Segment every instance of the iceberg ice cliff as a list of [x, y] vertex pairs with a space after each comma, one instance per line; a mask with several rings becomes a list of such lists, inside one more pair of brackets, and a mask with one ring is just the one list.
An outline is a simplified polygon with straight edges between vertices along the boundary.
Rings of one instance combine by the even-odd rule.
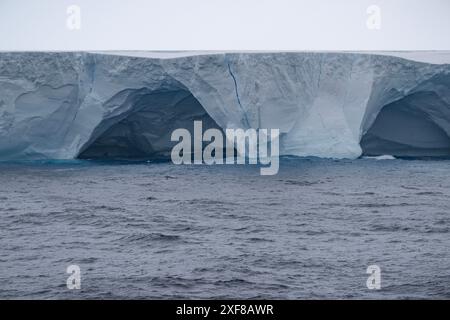
[[193, 120], [202, 119], [206, 127], [231, 128], [280, 128], [280, 151], [282, 155], [311, 156], [339, 158], [356, 158], [362, 155], [435, 156], [450, 156], [450, 65], [424, 63], [391, 56], [353, 53], [216, 53], [168, 57], [142, 57], [89, 52], [53, 53], [0, 53], [0, 160], [29, 159], [59, 159], [113, 157], [140, 157], [167, 156], [172, 145], [170, 134], [175, 128], [192, 128]]

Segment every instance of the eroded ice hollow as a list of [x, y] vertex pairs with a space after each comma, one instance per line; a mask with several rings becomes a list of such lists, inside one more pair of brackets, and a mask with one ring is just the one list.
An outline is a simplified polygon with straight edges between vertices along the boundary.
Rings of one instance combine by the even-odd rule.
[[[311, 156], [337, 158], [357, 158], [363, 155], [376, 155], [450, 157], [450, 65], [442, 62], [442, 53], [420, 53], [422, 62], [413, 60], [415, 54], [407, 54], [408, 59], [382, 54], [292, 52], [288, 53], [180, 53], [176, 55], [112, 53], [4, 53], [0, 54], [0, 160], [55, 159], [131, 159], [168, 158], [174, 142], [169, 141], [172, 130], [183, 128], [192, 131], [194, 120], [202, 120], [204, 128], [280, 129], [280, 155]], [[432, 57], [439, 54], [439, 63]]]
[[178, 141], [171, 141], [171, 133], [178, 128], [186, 128], [194, 137], [194, 121], [202, 121], [203, 131], [212, 128], [222, 129], [217, 124], [208, 114], [195, 97], [187, 90], [179, 89], [150, 91], [146, 89], [142, 89], [132, 92], [122, 93], [128, 95], [125, 103], [131, 104], [131, 112], [124, 117], [121, 113], [118, 117], [113, 117], [98, 126], [91, 138], [80, 151], [78, 158], [83, 159], [129, 159], [170, 158], [171, 150]]
[[[433, 119], [433, 110], [439, 114], [439, 110], [445, 110], [449, 107], [433, 93], [429, 92], [422, 92], [409, 95], [384, 107], [378, 115], [375, 121], [368, 131], [364, 134], [361, 141], [361, 145], [364, 155], [373, 156], [389, 154], [400, 157], [450, 157], [450, 138], [445, 130], [446, 126], [441, 126], [442, 119]], [[444, 113], [441, 116], [445, 117]]]
[[367, 127], [362, 136], [361, 143], [362, 150], [364, 155], [373, 156], [388, 154], [400, 157], [450, 157], [450, 106], [449, 102], [450, 92], [450, 76], [447, 72], [434, 76], [422, 82], [407, 94], [383, 106], [377, 114], [375, 120]]

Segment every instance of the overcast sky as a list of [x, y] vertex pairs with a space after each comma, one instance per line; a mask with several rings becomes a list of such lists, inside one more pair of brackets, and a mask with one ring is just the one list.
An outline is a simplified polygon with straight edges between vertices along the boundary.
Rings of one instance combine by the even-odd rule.
[[[11, 50], [450, 50], [450, 0], [229, 0], [37, 0], [0, 0], [0, 50], [6, 51]], [[80, 29], [71, 30], [67, 25], [67, 19], [75, 15], [66, 13], [70, 4], [80, 7]], [[366, 21], [375, 15], [367, 13], [367, 8], [373, 5], [380, 9], [379, 29], [369, 29]]]

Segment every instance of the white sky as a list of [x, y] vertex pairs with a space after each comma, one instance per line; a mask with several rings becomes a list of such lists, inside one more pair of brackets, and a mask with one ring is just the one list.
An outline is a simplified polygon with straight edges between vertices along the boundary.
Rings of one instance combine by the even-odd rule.
[[[450, 0], [237, 0], [0, 0], [0, 51], [39, 50], [277, 50], [450, 50]], [[68, 5], [78, 5], [81, 9], [81, 30], [69, 30], [66, 26]], [[371, 5], [378, 5], [381, 10], [381, 30], [369, 30], [366, 25], [367, 15], [366, 10]]]

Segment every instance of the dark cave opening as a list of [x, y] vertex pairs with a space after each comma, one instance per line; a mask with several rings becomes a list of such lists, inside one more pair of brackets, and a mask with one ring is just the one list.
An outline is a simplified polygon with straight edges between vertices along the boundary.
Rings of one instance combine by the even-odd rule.
[[[450, 157], [450, 138], [442, 127], [443, 122], [437, 123], [436, 118], [444, 119], [445, 115], [438, 114], [449, 107], [438, 96], [431, 92], [421, 92], [409, 95], [404, 98], [387, 105], [383, 107], [373, 124], [363, 136], [361, 140], [361, 146], [363, 151], [363, 155], [368, 156], [391, 155], [398, 157]], [[432, 117], [433, 113], [436, 117]]]
[[222, 130], [218, 124], [211, 118], [200, 103], [189, 91], [181, 89], [166, 90], [141, 94], [136, 94], [131, 100], [128, 96], [125, 100], [132, 105], [131, 109], [136, 110], [129, 113], [125, 118], [113, 122], [105, 130], [90, 142], [82, 149], [77, 158], [82, 159], [107, 160], [132, 160], [155, 159], [170, 159], [171, 150], [177, 141], [171, 142], [171, 134], [175, 129], [182, 128], [189, 130], [193, 137], [194, 121], [202, 121], [203, 129], [215, 128]]

